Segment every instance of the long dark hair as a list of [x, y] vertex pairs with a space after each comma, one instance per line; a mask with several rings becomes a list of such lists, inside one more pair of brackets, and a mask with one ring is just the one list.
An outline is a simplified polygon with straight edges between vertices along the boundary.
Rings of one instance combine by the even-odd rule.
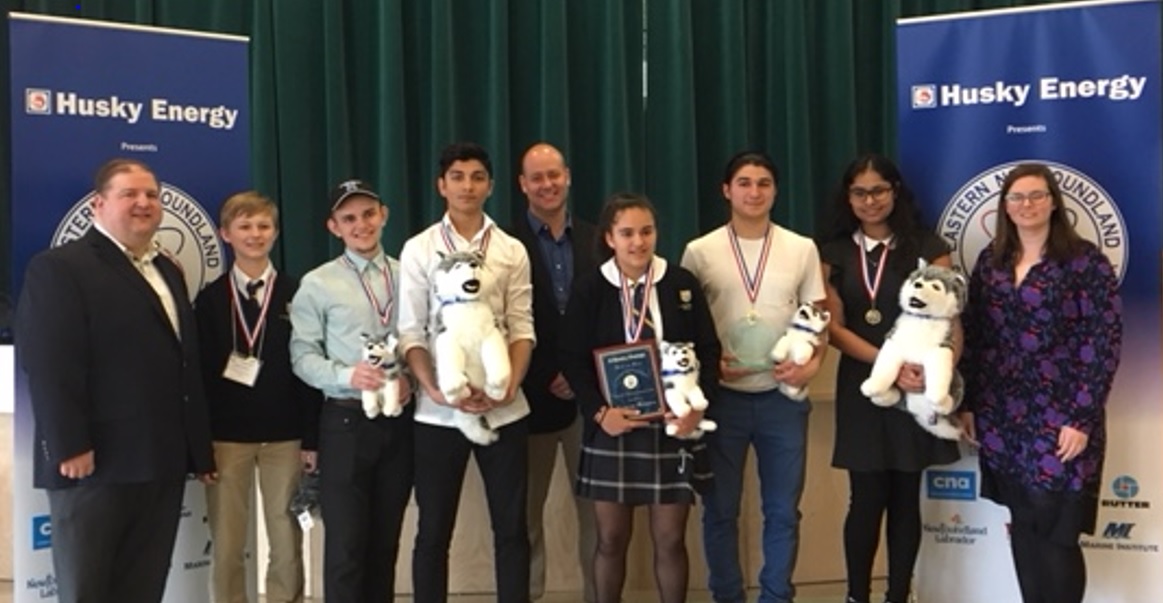
[[600, 262], [604, 262], [613, 256], [613, 251], [606, 243], [605, 236], [612, 232], [613, 225], [620, 213], [625, 210], [635, 208], [642, 209], [649, 212], [654, 220], [657, 228], [657, 213], [654, 206], [646, 196], [641, 194], [628, 192], [618, 192], [609, 196], [605, 201], [598, 219], [594, 244], [594, 255]]
[[1084, 252], [1088, 244], [1074, 229], [1068, 218], [1060, 185], [1048, 166], [1038, 163], [1025, 163], [1017, 166], [1010, 171], [1003, 182], [997, 203], [997, 215], [994, 238], [992, 244], [993, 250], [992, 265], [998, 269], [1012, 266], [1023, 252], [1016, 226], [1006, 211], [1006, 197], [1015, 182], [1019, 179], [1030, 176], [1042, 178], [1046, 183], [1053, 206], [1049, 222], [1050, 229], [1044, 253], [1045, 257], [1058, 261], [1069, 260]]
[[913, 269], [920, 254], [920, 239], [925, 230], [918, 205], [912, 192], [905, 182], [899, 169], [892, 160], [882, 155], [871, 153], [860, 156], [848, 165], [833, 196], [834, 222], [824, 241], [851, 240], [853, 233], [862, 225], [852, 209], [849, 197], [849, 190], [856, 177], [869, 170], [878, 174], [892, 186], [895, 197], [893, 210], [886, 219], [895, 239], [894, 253], [889, 254], [889, 261], [892, 266], [909, 270]]

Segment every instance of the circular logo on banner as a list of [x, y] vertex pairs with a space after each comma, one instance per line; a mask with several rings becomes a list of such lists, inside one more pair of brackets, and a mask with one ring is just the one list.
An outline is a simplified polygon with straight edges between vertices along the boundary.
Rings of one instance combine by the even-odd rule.
[[[947, 203], [938, 222], [939, 233], [953, 246], [953, 260], [969, 273], [983, 248], [991, 242], [995, 233], [998, 207], [998, 199], [1003, 181], [1011, 169], [1027, 161], [1015, 161], [991, 167], [966, 182]], [[1120, 284], [1125, 274], [1129, 245], [1125, 222], [1113, 198], [1093, 179], [1082, 172], [1067, 165], [1046, 161], [1039, 161], [1049, 167], [1062, 191], [1068, 219], [1080, 236], [1096, 244], [1111, 262]]]
[[[160, 200], [163, 210], [163, 217], [155, 237], [167, 254], [178, 263], [183, 272], [188, 291], [192, 298], [207, 284], [223, 272], [223, 249], [213, 221], [209, 214], [194, 198], [175, 186], [162, 182], [160, 186]], [[97, 193], [90, 192], [75, 204], [60, 221], [52, 239], [51, 246], [55, 247], [79, 238], [91, 228], [93, 219], [91, 202]]]

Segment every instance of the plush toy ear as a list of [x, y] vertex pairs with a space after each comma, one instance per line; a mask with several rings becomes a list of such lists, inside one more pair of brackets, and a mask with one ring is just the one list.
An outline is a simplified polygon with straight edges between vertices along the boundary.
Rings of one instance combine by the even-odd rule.
[[929, 264], [923, 257], [919, 257], [921, 258], [918, 258], [917, 267], [918, 269], [922, 269], [928, 266]]
[[831, 313], [826, 310], [820, 310], [820, 312], [822, 319], [826, 322], [830, 322], [831, 318]]
[[444, 252], [439, 250], [436, 250], [438, 257], [441, 261], [445, 259], [448, 255]]
[[366, 344], [369, 340], [371, 338], [369, 334], [365, 333], [361, 333], [360, 336], [361, 341]]

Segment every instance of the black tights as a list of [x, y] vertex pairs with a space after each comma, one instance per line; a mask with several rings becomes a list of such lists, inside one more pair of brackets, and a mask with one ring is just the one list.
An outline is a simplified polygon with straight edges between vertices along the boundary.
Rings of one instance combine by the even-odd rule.
[[1086, 587], [1086, 570], [1083, 554], [1077, 538], [1077, 532], [1062, 530], [1056, 523], [1062, 510], [1061, 505], [1051, 500], [1040, 500], [1036, 493], [1028, 506], [1011, 506], [1011, 549], [1021, 592], [1024, 603], [1081, 603]]
[[[654, 554], [654, 572], [660, 603], [681, 603], [685, 600], [688, 583], [688, 559], [685, 543], [685, 534], [689, 504], [657, 504], [649, 506], [650, 527]], [[595, 516], [598, 538], [594, 561], [594, 575], [597, 603], [618, 603], [621, 599], [626, 570], [626, 556], [633, 529], [634, 506], [604, 501], [595, 501]]]
[[849, 470], [850, 488], [850, 504], [844, 527], [844, 540], [848, 582], [848, 596], [855, 601], [870, 601], [872, 567], [879, 542], [882, 519], [887, 514], [888, 585], [886, 600], [894, 603], [907, 601], [921, 536], [919, 497], [921, 472], [881, 471], [861, 472]]

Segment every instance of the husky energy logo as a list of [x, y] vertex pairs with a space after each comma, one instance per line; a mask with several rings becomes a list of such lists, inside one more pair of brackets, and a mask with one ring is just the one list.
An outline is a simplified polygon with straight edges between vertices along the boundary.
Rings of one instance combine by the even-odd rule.
[[[952, 245], [954, 260], [969, 273], [972, 269], [980, 252], [993, 238], [1000, 208], [999, 197], [1003, 181], [1012, 168], [1028, 161], [1016, 161], [989, 168], [967, 181], [946, 204], [938, 224], [939, 233]], [[1113, 198], [1092, 178], [1080, 171], [1064, 164], [1038, 160], [1050, 168], [1063, 193], [1066, 212], [1071, 223], [1080, 236], [1096, 244], [1111, 262], [1120, 283], [1125, 275], [1129, 246], [1125, 222]]]
[[[194, 198], [175, 186], [161, 182], [159, 199], [163, 208], [163, 216], [156, 238], [167, 255], [176, 261], [183, 270], [188, 291], [192, 299], [204, 286], [219, 276], [223, 270], [223, 249], [210, 215]], [[93, 217], [91, 202], [96, 192], [90, 192], [73, 206], [60, 221], [51, 243], [55, 247], [79, 238], [87, 232], [92, 225]]]

